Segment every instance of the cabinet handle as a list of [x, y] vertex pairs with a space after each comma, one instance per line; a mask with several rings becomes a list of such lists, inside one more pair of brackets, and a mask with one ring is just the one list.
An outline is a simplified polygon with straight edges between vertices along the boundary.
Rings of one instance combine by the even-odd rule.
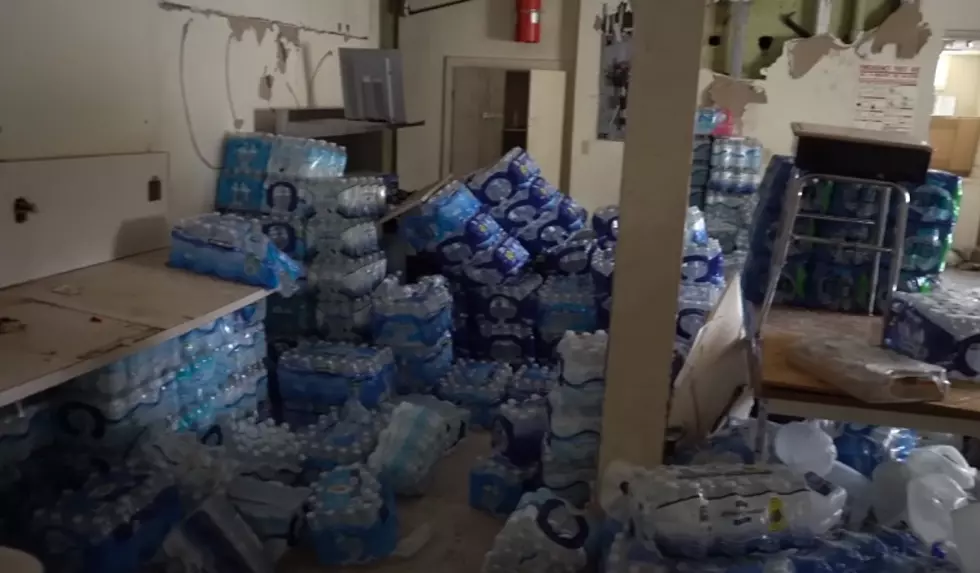
[[499, 119], [504, 119], [504, 115], [501, 113], [482, 112], [482, 120]]

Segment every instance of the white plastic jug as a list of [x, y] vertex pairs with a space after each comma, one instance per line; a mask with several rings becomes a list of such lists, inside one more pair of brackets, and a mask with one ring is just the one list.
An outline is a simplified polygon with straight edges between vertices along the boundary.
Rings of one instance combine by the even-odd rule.
[[847, 526], [852, 529], [858, 529], [867, 517], [871, 504], [871, 482], [866, 477], [856, 470], [840, 462], [834, 462], [830, 471], [825, 477], [827, 481], [842, 488], [847, 491], [847, 498], [850, 503], [850, 512], [848, 518]]
[[916, 449], [911, 451], [906, 462], [912, 475], [916, 477], [933, 474], [939, 474], [948, 476], [952, 479], [963, 489], [968, 491], [974, 488], [977, 470], [971, 467], [962, 454], [954, 447], [947, 445], [935, 445]]
[[953, 531], [952, 512], [968, 504], [968, 497], [966, 493], [953, 478], [942, 474], [931, 474], [912, 478], [908, 486], [908, 522], [913, 531], [929, 546], [939, 542], [948, 542], [954, 539]]
[[977, 533], [980, 529], [980, 503], [971, 503], [952, 512], [953, 540], [956, 546], [956, 554], [963, 573], [980, 573], [980, 545], [977, 538]]
[[809, 422], [794, 422], [782, 426], [775, 432], [773, 447], [779, 460], [797, 474], [802, 475], [813, 473], [824, 478], [831, 471], [837, 457], [837, 451], [832, 438], [815, 423]]
[[913, 477], [906, 463], [890, 460], [882, 463], [875, 469], [872, 475], [872, 489], [871, 494], [872, 504], [877, 522], [882, 525], [888, 527], [896, 526], [906, 519], [906, 513], [908, 497], [907, 492], [909, 483]]

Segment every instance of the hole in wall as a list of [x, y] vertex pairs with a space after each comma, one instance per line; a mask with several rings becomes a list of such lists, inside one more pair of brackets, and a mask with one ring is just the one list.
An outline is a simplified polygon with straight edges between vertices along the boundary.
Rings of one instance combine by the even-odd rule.
[[758, 38], [758, 47], [763, 51], [768, 51], [772, 46], [774, 42], [774, 38], [771, 36], [762, 36]]
[[722, 39], [720, 35], [711, 35], [708, 39], [708, 44], [713, 47], [717, 47], [721, 45]]

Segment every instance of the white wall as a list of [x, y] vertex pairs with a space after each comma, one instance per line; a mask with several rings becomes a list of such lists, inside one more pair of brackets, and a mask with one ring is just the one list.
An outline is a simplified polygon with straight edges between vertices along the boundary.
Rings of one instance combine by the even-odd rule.
[[948, 55], [949, 71], [945, 87], [938, 93], [956, 98], [955, 115], [960, 116], [975, 116], [980, 115], [978, 105], [980, 101], [980, 55], [974, 54], [952, 54]]
[[[170, 153], [171, 187], [170, 214], [176, 217], [209, 209], [212, 205], [215, 179], [224, 132], [236, 129], [250, 130], [255, 108], [306, 105], [307, 87], [300, 49], [286, 42], [290, 55], [284, 72], [277, 70], [279, 26], [272, 26], [259, 44], [255, 30], [248, 29], [239, 40], [233, 37], [228, 18], [179, 9], [163, 10], [155, 0], [0, 0], [0, 146], [0, 160], [27, 158], [160, 151]], [[343, 30], [370, 40], [352, 40], [345, 45], [375, 47], [378, 42], [378, 0], [183, 0], [181, 4], [324, 30]], [[330, 50], [315, 81], [314, 89], [318, 105], [342, 105], [336, 49], [346, 44], [344, 38], [309, 30], [298, 31], [299, 44], [308, 46], [313, 63]], [[274, 77], [270, 102], [259, 97], [259, 81], [267, 73]], [[181, 91], [181, 49], [183, 45], [186, 103]], [[188, 114], [200, 155], [195, 150], [184, 112]]]
[[[834, 58], [824, 58], [816, 68], [799, 80], [789, 80], [786, 56], [771, 67], [769, 80], [757, 82], [769, 94], [769, 104], [748, 106], [744, 126], [746, 135], [759, 137], [771, 152], [789, 153], [792, 139], [789, 129], [790, 121], [816, 121], [846, 126], [852, 122], [858, 58], [849, 50]], [[623, 143], [597, 140], [595, 136], [597, 112], [600, 37], [593, 25], [606, 0], [582, 0], [578, 29], [578, 47], [575, 71], [574, 114], [571, 147], [571, 175], [569, 189], [572, 196], [589, 209], [618, 202], [623, 150]], [[913, 63], [922, 66], [918, 95], [919, 105], [914, 132], [923, 139], [927, 138], [932, 95], [932, 81], [946, 21], [955, 21], [959, 30], [972, 26], [980, 31], [980, 10], [972, 0], [922, 0], [924, 16], [933, 31], [933, 37], [914, 62], [904, 61], [895, 63]], [[894, 60], [894, 48], [886, 48], [882, 54], [869, 57], [875, 63]], [[702, 70], [702, 89], [711, 79], [710, 71]], [[650, 181], [651, 192], [657, 192], [657, 178], [652, 174]]]
[[[401, 186], [408, 189], [417, 188], [437, 180], [449, 167], [442, 165], [444, 86], [446, 59], [452, 57], [548, 61], [554, 69], [570, 67], [574, 57], [574, 37], [563, 33], [564, 22], [571, 17], [567, 30], [573, 30], [576, 0], [543, 0], [541, 39], [539, 45], [513, 42], [515, 2], [503, 0], [475, 0], [471, 2], [400, 19], [399, 44], [404, 56], [406, 101], [409, 119], [426, 121], [424, 126], [401, 130], [398, 135], [398, 170]], [[434, 4], [432, 0], [411, 3], [416, 8]]]

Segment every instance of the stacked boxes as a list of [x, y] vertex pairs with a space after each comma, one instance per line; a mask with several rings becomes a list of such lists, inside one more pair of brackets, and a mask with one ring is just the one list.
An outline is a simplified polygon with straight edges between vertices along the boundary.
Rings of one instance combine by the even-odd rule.
[[317, 292], [317, 324], [320, 335], [329, 340], [348, 341], [362, 341], [370, 337], [370, 295], [386, 275], [387, 261], [381, 248], [378, 221], [386, 211], [385, 199], [387, 191], [381, 179], [339, 179], [321, 181], [314, 191], [314, 208], [316, 213], [311, 220], [316, 253], [311, 269], [311, 281]]
[[137, 570], [154, 555], [171, 529], [182, 518], [177, 490], [171, 476], [136, 464], [117, 467], [103, 474], [95, 474], [77, 491], [65, 491], [47, 507], [36, 512], [30, 524], [32, 537], [42, 546], [45, 563], [51, 570], [93, 572], [125, 572]]
[[548, 429], [542, 447], [542, 483], [563, 498], [577, 505], [584, 505], [590, 498], [592, 485], [596, 479], [605, 387], [605, 364], [608, 335], [601, 331], [594, 334], [580, 334], [568, 333], [562, 340], [558, 350], [561, 357], [561, 374], [558, 387], [548, 394]]
[[524, 272], [497, 285], [489, 285], [470, 291], [470, 311], [475, 313], [471, 319], [476, 323], [471, 348], [476, 356], [517, 365], [534, 358], [537, 352], [534, 325], [538, 310], [538, 290], [545, 280], [539, 273]]
[[729, 114], [721, 108], [705, 107], [698, 109], [695, 116], [689, 201], [689, 206], [701, 208], [705, 207], [710, 182], [712, 178], [712, 144], [716, 136], [727, 136], [731, 131], [731, 125]]
[[311, 539], [320, 565], [356, 565], [386, 557], [394, 551], [398, 540], [398, 522], [394, 509], [394, 500], [391, 489], [383, 486], [363, 465], [343, 466], [325, 474], [314, 484], [310, 510], [307, 514]]
[[317, 341], [301, 343], [296, 349], [288, 350], [280, 356], [277, 368], [280, 395], [284, 412], [303, 412], [315, 415], [330, 414], [346, 404], [350, 399], [357, 400], [367, 408], [377, 408], [390, 397], [394, 376], [394, 362], [391, 351], [387, 348], [379, 349], [364, 345]]
[[216, 423], [255, 414], [267, 391], [267, 376], [265, 366], [266, 344], [263, 324], [264, 303], [257, 303], [153, 348], [139, 352], [116, 363], [85, 375], [55, 392], [52, 412], [58, 441], [61, 445], [86, 451], [97, 458], [115, 461], [123, 459], [148, 428], [170, 428], [205, 433]]
[[718, 137], [712, 143], [711, 169], [704, 209], [708, 234], [719, 241], [729, 266], [741, 268], [748, 253], [750, 229], [757, 199], [757, 192], [762, 176], [762, 147], [756, 140], [737, 137]]
[[681, 265], [681, 283], [678, 294], [678, 310], [676, 322], [675, 352], [681, 356], [686, 357], [698, 333], [707, 320], [707, 316], [717, 303], [724, 287], [724, 259], [719, 242], [713, 238], [708, 238], [703, 216], [695, 207], [689, 209], [686, 225], [684, 248]]
[[388, 277], [374, 294], [372, 328], [375, 342], [388, 348], [393, 352], [398, 369], [396, 388], [400, 394], [431, 393], [437, 384], [448, 372], [453, 360], [452, 315], [452, 298], [446, 280], [441, 276], [429, 276], [421, 279], [417, 284], [399, 285], [396, 277]]
[[[850, 248], [796, 242], [791, 247], [780, 279], [776, 297], [776, 303], [846, 312], [866, 312], [872, 289], [873, 253]], [[936, 285], [949, 251], [962, 193], [962, 181], [958, 176], [938, 171], [929, 171], [925, 185], [909, 187], [911, 201], [905, 243], [905, 251], [898, 288], [907, 292], [928, 292]], [[823, 182], [804, 189], [796, 233], [849, 242], [873, 243], [881, 187]], [[752, 232], [750, 261], [743, 278], [743, 289], [748, 299], [757, 304], [761, 302], [768, 278], [773, 244], [777, 237], [783, 201], [793, 168], [793, 158], [777, 155], [770, 163], [760, 193], [760, 203], [755, 214]], [[891, 263], [889, 255], [883, 255], [879, 272], [878, 312], [883, 310]], [[885, 247], [892, 245], [895, 210], [893, 206], [886, 231]], [[808, 219], [806, 215], [828, 216], [857, 219], [861, 222], [848, 222]]]
[[512, 369], [504, 363], [460, 359], [456, 362], [437, 388], [437, 394], [440, 398], [470, 411], [470, 423], [477, 427], [489, 429], [500, 405], [503, 403], [508, 385], [513, 374]]

